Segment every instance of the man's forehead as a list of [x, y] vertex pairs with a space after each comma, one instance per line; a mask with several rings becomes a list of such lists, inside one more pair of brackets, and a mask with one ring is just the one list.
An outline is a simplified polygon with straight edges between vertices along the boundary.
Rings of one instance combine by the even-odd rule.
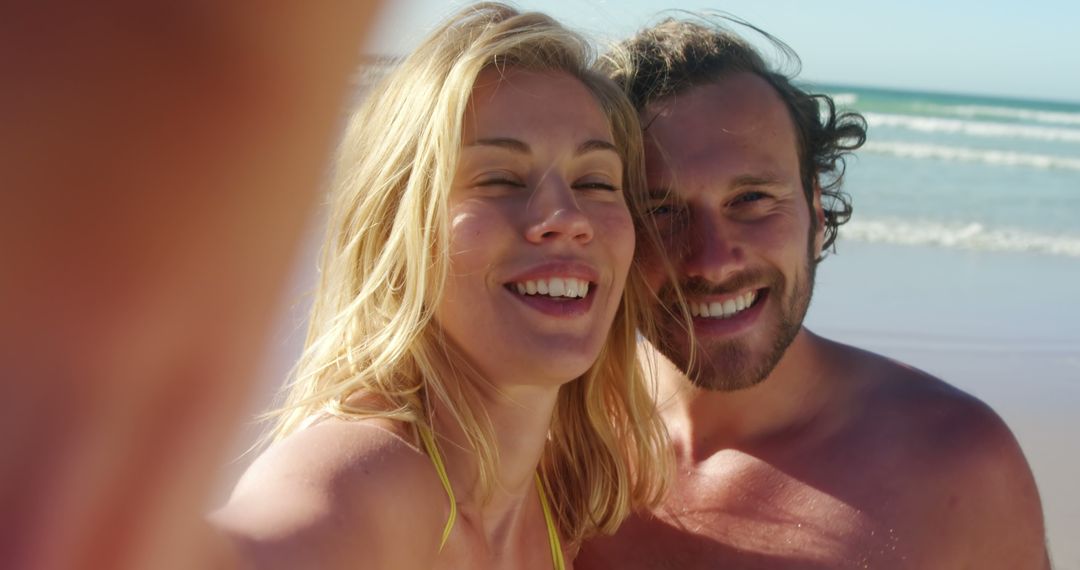
[[688, 89], [647, 106], [641, 116], [643, 127], [663, 141], [669, 130], [685, 131], [688, 127], [722, 135], [748, 135], [770, 128], [775, 129], [782, 125], [791, 126], [789, 113], [778, 93], [766, 80], [755, 74], [747, 72], [740, 72]]
[[686, 91], [649, 106], [643, 115], [645, 130], [646, 166], [650, 187], [681, 187], [685, 184], [716, 186], [755, 185], [754, 181], [785, 180], [798, 175], [797, 145], [794, 127], [786, 106], [770, 84], [755, 74], [739, 73]]

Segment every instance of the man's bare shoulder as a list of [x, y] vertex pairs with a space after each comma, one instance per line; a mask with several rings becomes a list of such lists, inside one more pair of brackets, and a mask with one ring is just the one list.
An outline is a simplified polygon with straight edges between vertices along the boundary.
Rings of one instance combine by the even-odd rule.
[[822, 354], [831, 374], [842, 388], [836, 403], [837, 414], [845, 418], [843, 430], [853, 432], [864, 438], [878, 438], [890, 447], [892, 453], [911, 454], [913, 459], [920, 456], [933, 461], [928, 467], [933, 471], [954, 471], [960, 474], [986, 461], [1012, 463], [1023, 459], [1012, 433], [998, 414], [979, 399], [922, 370], [887, 357], [844, 344], [819, 339]]
[[815, 373], [829, 380], [820, 386], [829, 395], [825, 411], [814, 414], [815, 420], [755, 444], [721, 451], [691, 476], [679, 480], [661, 510], [633, 515], [614, 536], [589, 541], [579, 557], [580, 568], [838, 568], [854, 562], [876, 568], [919, 568], [1046, 569], [1041, 511], [1031, 472], [1011, 432], [999, 416], [978, 399], [925, 372], [864, 350], [810, 337], [808, 356], [794, 370], [800, 381]]
[[923, 371], [889, 358], [845, 345], [829, 342], [827, 349], [855, 389], [847, 405], [856, 411], [847, 428], [862, 445], [852, 445], [856, 450], [875, 443], [893, 459], [877, 464], [891, 466], [891, 486], [906, 487], [906, 508], [900, 509], [916, 520], [934, 520], [938, 536], [954, 545], [967, 544], [970, 550], [953, 553], [963, 561], [982, 560], [985, 568], [1043, 568], [1045, 563], [1044, 533], [1041, 506], [1031, 470], [1014, 435], [999, 415], [981, 400]]
[[1000, 416], [979, 399], [918, 368], [884, 356], [854, 347], [822, 339], [824, 353], [832, 373], [845, 387], [846, 398], [840, 404], [854, 412], [851, 416], [851, 428], [869, 429], [871, 433], [881, 430], [889, 430], [892, 444], [910, 443], [930, 452], [935, 449], [960, 457], [994, 454], [1004, 447], [1015, 446], [1015, 439]]
[[254, 560], [259, 568], [321, 567], [325, 568], [352, 567], [361, 559], [369, 567], [420, 567], [437, 552], [438, 540], [448, 512], [447, 498], [429, 457], [412, 443], [399, 423], [376, 420], [353, 421], [329, 418], [289, 436], [267, 449], [242, 477], [227, 505], [212, 516], [213, 521], [236, 541], [245, 558]]

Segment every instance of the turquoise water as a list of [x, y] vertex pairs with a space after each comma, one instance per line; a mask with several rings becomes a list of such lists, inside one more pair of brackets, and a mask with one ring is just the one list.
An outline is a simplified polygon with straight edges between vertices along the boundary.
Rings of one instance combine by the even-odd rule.
[[840, 107], [860, 111], [869, 120], [868, 142], [849, 163], [845, 189], [852, 197], [856, 211], [850, 224], [841, 229], [841, 239], [994, 251], [1024, 252], [1080, 258], [1080, 104], [899, 91], [819, 84], [810, 89], [831, 94]]

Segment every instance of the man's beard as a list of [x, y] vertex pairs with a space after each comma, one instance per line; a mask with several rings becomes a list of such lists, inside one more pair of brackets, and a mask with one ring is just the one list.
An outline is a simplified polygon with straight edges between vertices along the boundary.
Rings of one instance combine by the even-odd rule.
[[[811, 300], [816, 264], [809, 257], [803, 271], [795, 275], [791, 291], [786, 298], [777, 299], [786, 289], [786, 280], [781, 272], [775, 268], [764, 271], [747, 271], [718, 286], [695, 278], [680, 283], [684, 296], [732, 294], [750, 286], [767, 289], [769, 297], [765, 301], [776, 304], [780, 312], [774, 323], [756, 325], [769, 327], [764, 350], [751, 346], [747, 339], [735, 339], [704, 343], [699, 338], [693, 359], [690, 363], [690, 336], [681, 316], [673, 286], [666, 286], [659, 293], [663, 315], [657, 315], [657, 338], [650, 340], [655, 347], [682, 371], [693, 384], [700, 388], [719, 391], [736, 391], [757, 385], [771, 373], [799, 332]], [[761, 314], [759, 318], [769, 318], [770, 314]]]

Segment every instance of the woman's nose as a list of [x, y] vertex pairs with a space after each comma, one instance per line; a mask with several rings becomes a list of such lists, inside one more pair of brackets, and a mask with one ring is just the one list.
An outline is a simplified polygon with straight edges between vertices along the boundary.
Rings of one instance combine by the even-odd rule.
[[585, 244], [593, 239], [594, 229], [591, 221], [577, 202], [575, 192], [569, 185], [555, 177], [550, 177], [537, 186], [527, 206], [529, 222], [526, 231], [526, 239], [534, 243], [564, 240]]

